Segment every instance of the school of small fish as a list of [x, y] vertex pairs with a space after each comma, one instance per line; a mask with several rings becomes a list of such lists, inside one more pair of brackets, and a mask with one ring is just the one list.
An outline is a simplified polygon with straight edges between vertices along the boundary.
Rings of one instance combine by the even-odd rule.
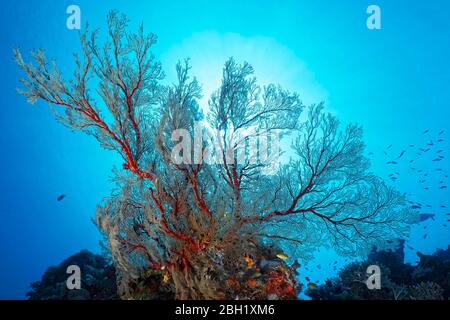
[[[443, 146], [445, 131], [441, 130], [432, 137], [432, 130], [426, 129], [422, 133], [426, 142], [419, 146], [412, 144], [405, 148], [401, 148], [400, 151], [393, 151], [397, 148], [392, 144], [389, 144], [383, 152], [384, 156], [387, 157], [386, 162], [388, 173], [387, 178], [394, 183], [398, 183], [401, 178], [402, 164], [407, 165], [407, 170], [411, 173], [417, 175], [417, 181], [424, 191], [424, 195], [428, 196], [428, 193], [432, 190], [439, 193], [444, 192], [448, 189], [448, 171], [449, 167], [445, 160], [445, 152], [449, 151]], [[409, 201], [410, 208], [416, 211], [418, 215], [419, 223], [438, 223], [437, 217], [442, 217], [442, 212], [447, 208], [447, 204], [441, 204], [438, 208], [431, 205], [413, 201]], [[426, 232], [428, 225], [424, 225], [423, 230], [422, 238], [427, 239], [429, 233]], [[447, 223], [441, 223], [439, 228], [447, 228]], [[414, 250], [411, 245], [407, 245], [407, 249]], [[420, 166], [425, 162], [426, 164], [426, 169]], [[369, 152], [369, 156], [375, 155], [375, 152]], [[442, 194], [442, 200], [449, 197]], [[408, 194], [408, 198], [414, 195]], [[450, 212], [445, 214], [449, 216]], [[446, 222], [450, 222], [448, 218]]]

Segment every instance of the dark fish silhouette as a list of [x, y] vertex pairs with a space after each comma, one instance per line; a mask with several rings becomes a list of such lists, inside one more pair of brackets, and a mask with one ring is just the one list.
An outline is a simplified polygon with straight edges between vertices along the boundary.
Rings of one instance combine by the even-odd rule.
[[448, 187], [446, 186], [441, 186], [440, 189], [446, 189]]
[[427, 129], [422, 133], [425, 134], [429, 132], [429, 129]]
[[427, 234], [424, 234], [423, 238], [426, 239], [427, 238]]
[[404, 155], [406, 151], [402, 151], [398, 157], [399, 160], [403, 155]]
[[299, 260], [295, 260], [293, 264], [292, 263], [292, 268], [295, 270], [301, 267], [301, 264], [297, 261]]
[[414, 250], [414, 248], [412, 246], [408, 245], [407, 246], [410, 250]]
[[61, 194], [61, 195], [57, 197], [57, 201], [59, 201], [63, 200], [66, 196], [65, 194]]
[[443, 131], [441, 131], [437, 134], [440, 135], [441, 135], [445, 132]]
[[305, 279], [305, 280], [310, 281], [310, 278], [306, 276]]
[[389, 149], [392, 147], [392, 144], [391, 144], [386, 148]]
[[419, 214], [419, 221], [421, 222], [425, 221], [429, 219], [435, 220], [435, 214]]

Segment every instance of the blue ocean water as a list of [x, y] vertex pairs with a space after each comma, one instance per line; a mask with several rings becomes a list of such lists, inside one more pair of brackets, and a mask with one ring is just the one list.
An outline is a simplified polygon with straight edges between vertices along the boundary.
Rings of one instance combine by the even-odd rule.
[[[307, 102], [325, 100], [327, 106], [343, 123], [354, 122], [363, 125], [368, 152], [372, 152], [373, 171], [387, 179], [393, 170], [385, 163], [398, 157], [403, 150], [407, 151], [397, 169], [399, 180], [389, 182], [410, 195], [411, 200], [429, 205], [425, 213], [436, 213], [436, 221], [426, 221], [428, 238], [423, 239], [423, 223], [413, 228], [410, 243], [416, 250], [407, 251], [406, 260], [416, 261], [415, 252], [432, 253], [438, 248], [446, 248], [450, 241], [449, 230], [442, 226], [450, 214], [449, 189], [440, 189], [440, 181], [448, 185], [450, 141], [450, 63], [450, 22], [448, 17], [449, 1], [381, 1], [340, 0], [320, 1], [214, 1], [69, 1], [48, 0], [3, 3], [0, 12], [1, 48], [1, 78], [0, 143], [2, 150], [0, 160], [0, 299], [24, 298], [31, 282], [38, 280], [47, 267], [84, 248], [98, 253], [99, 232], [90, 220], [94, 215], [96, 206], [111, 190], [110, 174], [112, 166], [121, 164], [113, 153], [101, 149], [93, 138], [69, 130], [55, 121], [47, 106], [42, 101], [31, 107], [16, 91], [21, 73], [12, 60], [12, 48], [18, 46], [26, 53], [34, 48], [45, 48], [49, 54], [68, 75], [73, 67], [72, 53], [78, 49], [78, 33], [66, 28], [66, 7], [76, 3], [81, 9], [83, 23], [89, 21], [90, 26], [105, 28], [105, 18], [108, 10], [115, 9], [127, 14], [133, 27], [142, 21], [147, 29], [157, 34], [160, 39], [154, 49], [170, 79], [176, 60], [191, 56], [193, 63], [192, 71], [203, 82], [206, 95], [219, 78], [222, 65], [229, 54], [252, 63], [263, 81], [280, 82], [289, 89], [299, 91]], [[378, 4], [382, 11], [382, 30], [366, 29], [366, 7], [371, 4]], [[445, 159], [438, 167], [431, 152], [419, 158], [414, 151], [441, 138], [439, 146]], [[314, 264], [323, 264], [322, 273], [314, 275], [318, 281], [334, 273], [327, 265], [336, 258], [331, 252], [320, 252]], [[428, 174], [426, 185], [418, 182], [424, 177], [411, 169], [408, 161], [413, 159], [416, 167]], [[55, 199], [62, 193], [67, 195], [63, 202]]]

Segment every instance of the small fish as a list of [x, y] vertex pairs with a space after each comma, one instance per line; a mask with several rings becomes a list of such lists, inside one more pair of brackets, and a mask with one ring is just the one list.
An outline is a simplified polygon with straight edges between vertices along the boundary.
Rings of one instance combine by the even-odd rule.
[[65, 194], [61, 194], [61, 195], [57, 197], [57, 201], [59, 201], [63, 200], [66, 196]]
[[424, 234], [423, 238], [426, 239], [427, 238], [427, 234]]
[[414, 250], [414, 248], [412, 246], [408, 245], [407, 246], [410, 250]]
[[315, 283], [309, 282], [307, 285], [308, 289], [314, 290], [317, 289], [317, 285]]
[[441, 131], [437, 134], [440, 135], [441, 135], [445, 132], [443, 131]]
[[429, 219], [435, 220], [435, 214], [419, 214], [419, 220], [420, 222], [425, 221]]
[[305, 277], [305, 281], [306, 279], [309, 283], [310, 282], [310, 278], [306, 276]]
[[391, 144], [386, 148], [389, 149], [392, 147], [392, 144]]
[[297, 261], [299, 260], [295, 260], [291, 267], [295, 270], [301, 267], [301, 264]]
[[166, 283], [170, 280], [170, 274], [167, 272], [165, 272], [163, 276], [163, 282]]
[[247, 269], [249, 269], [253, 268], [254, 264], [255, 264], [254, 260], [249, 257], [244, 257], [244, 261], [245, 261], [247, 265]]
[[447, 227], [447, 224], [443, 224], [443, 227]]
[[406, 151], [403, 150], [398, 157], [399, 160], [403, 155], [404, 155]]
[[446, 189], [448, 187], [444, 185], [445, 186], [441, 186], [440, 189]]
[[422, 133], [425, 134], [429, 132], [429, 129], [427, 129]]
[[289, 258], [289, 256], [284, 253], [280, 252], [282, 253], [279, 253], [275, 256], [282, 260], [288, 260]]

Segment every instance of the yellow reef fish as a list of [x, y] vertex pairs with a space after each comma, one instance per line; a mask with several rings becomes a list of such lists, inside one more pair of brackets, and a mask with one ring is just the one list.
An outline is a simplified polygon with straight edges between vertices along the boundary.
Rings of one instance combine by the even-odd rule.
[[247, 265], [247, 268], [250, 269], [254, 266], [254, 260], [248, 257], [244, 257], [244, 259]]
[[167, 272], [165, 272], [163, 276], [163, 282], [166, 283], [170, 280], [170, 274]]
[[317, 289], [317, 285], [314, 283], [311, 282], [307, 284], [307, 287], [312, 290], [313, 290]]
[[289, 256], [284, 253], [280, 252], [282, 253], [279, 253], [276, 255], [279, 259], [284, 260], [288, 260], [289, 258]]

